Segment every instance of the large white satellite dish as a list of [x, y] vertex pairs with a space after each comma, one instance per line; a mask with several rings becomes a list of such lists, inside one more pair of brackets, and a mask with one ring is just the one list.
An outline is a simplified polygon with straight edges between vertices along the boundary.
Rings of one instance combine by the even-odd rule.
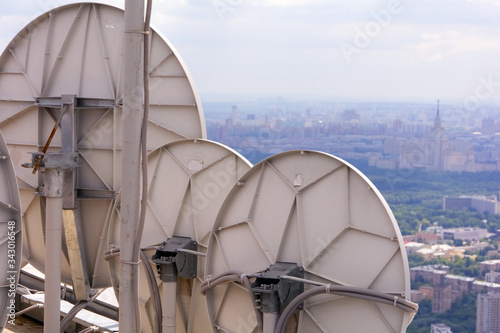
[[[0, 128], [3, 132], [17, 176], [23, 209], [25, 237], [23, 253], [31, 264], [43, 272], [46, 264], [44, 239], [45, 199], [34, 194], [35, 190], [43, 185], [40, 177], [21, 165], [30, 160], [30, 153], [40, 151], [46, 142], [54, 126], [63, 114], [63, 98], [73, 97], [74, 121], [71, 125], [74, 132], [78, 166], [76, 172], [77, 212], [75, 218], [80, 229], [81, 246], [63, 246], [62, 281], [71, 284], [72, 278], [87, 279], [92, 289], [111, 286], [107, 265], [102, 258], [106, 248], [107, 234], [106, 218], [111, 212], [116, 194], [120, 190], [121, 166], [122, 80], [122, 41], [124, 33], [124, 11], [104, 4], [76, 3], [51, 10], [28, 24], [10, 43], [0, 58]], [[148, 149], [152, 150], [171, 141], [187, 138], [205, 138], [206, 134], [203, 114], [198, 96], [186, 67], [173, 48], [158, 32], [150, 33], [150, 113], [148, 121]], [[60, 134], [56, 133], [47, 152], [61, 152], [62, 141]], [[84, 258], [79, 271], [72, 271], [77, 264], [70, 266], [71, 250]]]
[[0, 257], [0, 287], [0, 331], [2, 331], [7, 321], [15, 319], [15, 298], [22, 256], [22, 230], [20, 201], [15, 174], [8, 151], [8, 150], [0, 131]]
[[[215, 223], [206, 258], [206, 276], [219, 276], [227, 272], [240, 272], [251, 275], [262, 273], [273, 265], [296, 264], [303, 272], [303, 278], [315, 284], [324, 285], [327, 291], [344, 288], [349, 290], [354, 288], [371, 291], [375, 296], [388, 295], [390, 305], [350, 297], [326, 294], [304, 299], [301, 310], [296, 310], [288, 321], [287, 332], [404, 332], [416, 311], [404, 311], [391, 304], [410, 297], [409, 270], [401, 234], [392, 213], [380, 193], [366, 177], [349, 164], [331, 155], [309, 151], [291, 151], [272, 156], [256, 165], [242, 178], [228, 196]], [[232, 283], [214, 287], [206, 292], [213, 332], [257, 332], [258, 321], [248, 291], [239, 284]], [[313, 288], [311, 284], [304, 283], [305, 294]]]
[[[238, 153], [221, 144], [205, 140], [182, 140], [170, 143], [151, 152], [148, 156], [148, 202], [144, 230], [140, 248], [156, 247], [174, 236], [187, 237], [197, 242], [197, 251], [206, 253], [211, 230], [219, 210], [227, 195], [239, 178], [251, 168], [250, 163]], [[204, 257], [198, 257], [197, 279], [180, 281], [177, 299], [177, 321], [176, 332], [202, 333], [211, 331], [205, 299], [199, 292], [200, 283], [204, 278]], [[152, 332], [154, 325], [154, 312], [143, 260], [141, 264], [141, 274], [139, 292], [141, 303], [142, 332]], [[118, 200], [110, 220], [109, 245], [113, 248], [120, 248], [120, 209]], [[116, 292], [119, 286], [119, 257], [109, 260], [112, 279]], [[150, 249], [147, 256], [151, 258], [155, 251]], [[164, 285], [161, 281], [157, 280], [161, 292]]]

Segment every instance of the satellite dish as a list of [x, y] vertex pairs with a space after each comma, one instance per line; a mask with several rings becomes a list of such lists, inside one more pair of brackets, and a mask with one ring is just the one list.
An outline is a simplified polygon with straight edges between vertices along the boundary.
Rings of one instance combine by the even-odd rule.
[[[251, 165], [244, 157], [222, 144], [205, 140], [182, 140], [170, 143], [151, 152], [148, 156], [148, 165], [149, 189], [147, 210], [141, 248], [157, 246], [175, 236], [188, 237], [197, 242], [197, 251], [206, 253], [211, 230], [219, 210], [227, 195], [239, 178], [249, 170]], [[204, 278], [204, 257], [198, 257], [198, 277], [193, 280], [180, 280], [177, 301], [177, 332], [201, 333], [211, 331], [205, 299], [199, 292], [200, 283]], [[142, 332], [152, 332], [154, 313], [143, 260], [141, 261], [139, 295], [141, 303]], [[110, 248], [120, 248], [120, 203], [118, 199], [111, 215], [108, 241]], [[119, 256], [109, 260], [111, 275], [116, 294], [118, 295], [119, 279]], [[150, 249], [147, 254], [150, 259], [156, 251]], [[164, 283], [156, 279], [161, 292]]]
[[22, 257], [22, 230], [20, 201], [15, 174], [8, 151], [8, 150], [0, 131], [0, 266], [2, 269], [0, 272], [0, 283], [2, 287], [0, 289], [0, 331], [2, 331], [7, 321], [15, 318], [14, 314], [15, 312], [15, 298]]
[[[210, 240], [206, 261], [206, 276], [217, 276], [228, 271], [240, 271], [246, 274], [260, 274], [276, 263], [293, 263], [303, 270], [303, 278], [318, 284], [335, 286], [356, 287], [384, 293], [402, 299], [410, 296], [409, 268], [403, 241], [395, 219], [386, 202], [371, 182], [356, 169], [344, 161], [328, 154], [311, 151], [291, 151], [272, 156], [256, 165], [240, 179], [225, 201], [217, 218]], [[387, 332], [403, 332], [412, 319], [412, 315], [394, 306], [343, 296], [324, 294], [304, 300], [302, 309], [295, 312], [288, 322], [287, 332]], [[208, 291], [207, 296], [210, 318], [214, 332], [256, 332], [258, 322], [248, 291], [239, 284], [232, 283], [218, 286]], [[305, 282], [305, 293], [313, 287]]]
[[[23, 210], [25, 237], [23, 252], [29, 263], [43, 272], [45, 267], [44, 222], [45, 199], [34, 194], [36, 189], [43, 185], [40, 177], [21, 165], [30, 160], [30, 154], [41, 150], [58, 120], [62, 117], [62, 96], [74, 96], [74, 128], [78, 158], [76, 189], [77, 193], [76, 205], [78, 209], [83, 243], [81, 252], [91, 288], [107, 287], [111, 285], [107, 264], [102, 258], [106, 249], [107, 233], [106, 219], [112, 210], [114, 199], [120, 188], [121, 172], [122, 75], [122, 44], [124, 24], [124, 10], [101, 4], [89, 3], [76, 3], [56, 8], [38, 17], [17, 34], [0, 57], [0, 129], [4, 134], [18, 181]], [[171, 141], [187, 138], [205, 138], [206, 134], [201, 104], [189, 73], [174, 49], [157, 31], [151, 31], [150, 38], [150, 115], [148, 121], [148, 149], [152, 150]], [[68, 246], [63, 246], [62, 281], [70, 285], [75, 275], [69, 262]], [[47, 152], [59, 152], [63, 141], [57, 132]]]

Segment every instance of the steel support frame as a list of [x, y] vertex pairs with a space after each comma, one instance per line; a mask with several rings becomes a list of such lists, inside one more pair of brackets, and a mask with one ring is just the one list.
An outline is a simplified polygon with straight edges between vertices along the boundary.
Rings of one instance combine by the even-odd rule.
[[76, 299], [88, 300], [90, 293], [90, 288], [87, 270], [80, 222], [76, 205], [76, 169], [78, 162], [75, 116], [76, 97], [72, 95], [63, 95], [60, 100], [61, 106], [60, 114], [55, 116], [60, 117], [61, 137], [62, 147], [60, 152], [50, 152], [45, 154], [41, 171], [43, 184], [36, 193], [46, 198], [46, 206], [45, 241], [46, 245], [45, 290], [44, 325], [44, 332], [59, 332], [60, 318], [60, 301], [61, 269], [63, 229], [64, 224], [65, 237]]

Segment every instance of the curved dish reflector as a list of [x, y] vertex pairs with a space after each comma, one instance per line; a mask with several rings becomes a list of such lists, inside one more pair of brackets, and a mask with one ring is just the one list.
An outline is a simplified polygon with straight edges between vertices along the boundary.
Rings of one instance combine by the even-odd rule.
[[3, 331], [7, 320], [15, 319], [15, 298], [22, 257], [22, 230], [20, 201], [16, 179], [8, 150], [0, 131], [0, 267], [2, 268], [0, 272], [0, 331]]
[[[41, 151], [60, 113], [62, 95], [74, 95], [76, 99], [75, 114], [75, 129], [80, 165], [77, 169], [77, 203], [82, 232], [86, 262], [91, 287], [96, 288], [111, 286], [107, 264], [102, 259], [106, 244], [107, 227], [105, 222], [112, 209], [114, 197], [120, 188], [121, 169], [122, 79], [122, 46], [124, 19], [124, 10], [101, 4], [87, 3], [77, 3], [54, 9], [42, 15], [26, 26], [10, 43], [0, 58], [0, 128], [3, 132], [14, 166], [19, 185], [23, 210], [25, 235], [24, 254], [32, 265], [43, 272], [45, 264], [44, 227], [44, 200], [35, 195], [35, 189], [41, 185], [41, 178], [20, 165], [31, 160], [31, 152]], [[187, 138], [206, 138], [204, 119], [198, 96], [186, 67], [171, 45], [156, 32], [152, 30], [150, 56], [150, 116], [148, 120], [148, 149], [152, 150], [171, 141]], [[63, 248], [62, 282], [71, 284], [71, 273], [67, 250]], [[48, 152], [61, 150], [61, 136], [56, 133]]]
[[[409, 270], [401, 234], [394, 217], [383, 197], [369, 180], [351, 165], [331, 155], [310, 151], [291, 151], [272, 156], [256, 165], [241, 179], [228, 196], [215, 223], [206, 258], [206, 274], [213, 276], [232, 270], [239, 270], [246, 274], [260, 273], [276, 262], [290, 262], [304, 268], [304, 278], [327, 284], [360, 287], [384, 292], [405, 298], [410, 296]], [[290, 319], [287, 332], [377, 332], [403, 332], [413, 317], [394, 307], [352, 298], [329, 295], [314, 296], [303, 303], [303, 308]], [[214, 332], [256, 332], [257, 322], [248, 292], [237, 284], [216, 286], [206, 294]], [[305, 290], [311, 287], [305, 284]]]
[[[141, 248], [145, 248], [159, 245], [174, 236], [189, 237], [198, 243], [198, 251], [206, 253], [210, 234], [219, 210], [227, 195], [241, 176], [250, 169], [251, 164], [238, 153], [221, 144], [205, 140], [181, 140], [166, 145], [151, 152], [148, 156], [148, 168], [149, 186], [147, 210]], [[177, 304], [177, 332], [202, 333], [211, 331], [205, 299], [199, 292], [200, 283], [204, 278], [204, 257], [198, 257], [198, 279], [191, 280], [179, 278], [179, 290]], [[139, 296], [141, 301], [142, 332], [152, 332], [154, 311], [151, 302], [151, 297], [142, 261], [140, 272]], [[108, 241], [110, 248], [120, 248], [120, 204], [118, 199], [110, 220]], [[119, 279], [119, 258], [109, 259], [111, 275], [116, 294], [118, 295]], [[150, 249], [146, 254], [150, 259], [155, 251]], [[158, 285], [162, 289], [162, 282], [157, 278]], [[156, 264], [153, 269], [156, 273]]]

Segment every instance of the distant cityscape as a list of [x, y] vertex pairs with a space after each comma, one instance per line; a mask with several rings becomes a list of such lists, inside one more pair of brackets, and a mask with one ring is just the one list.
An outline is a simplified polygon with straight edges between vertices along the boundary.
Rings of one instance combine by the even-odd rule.
[[254, 163], [257, 158], [292, 149], [306, 149], [319, 150], [333, 154], [346, 160], [365, 160], [372, 166], [382, 169], [411, 169], [476, 172], [500, 170], [500, 120], [500, 107], [492, 104], [471, 110], [460, 105], [435, 104], [413, 103], [312, 102], [300, 101], [288, 101], [282, 98], [264, 98], [237, 102], [208, 102], [204, 104], [207, 127], [208, 138], [225, 144], [241, 152]]

